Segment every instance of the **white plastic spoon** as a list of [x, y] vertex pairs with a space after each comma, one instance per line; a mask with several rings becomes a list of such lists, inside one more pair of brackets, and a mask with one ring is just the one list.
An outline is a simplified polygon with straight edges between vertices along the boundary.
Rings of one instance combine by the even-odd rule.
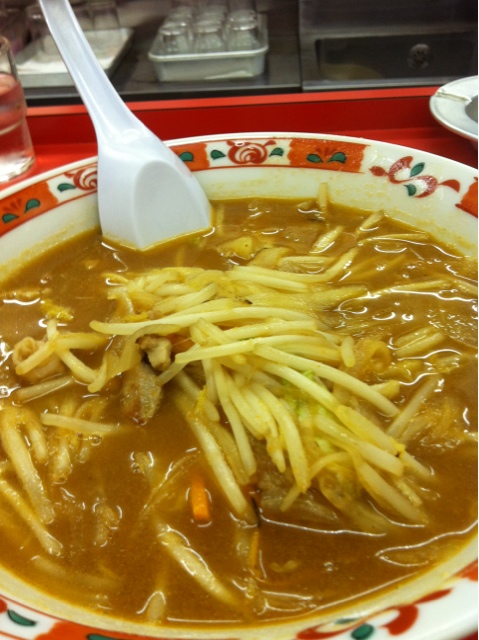
[[98, 203], [101, 229], [105, 236], [122, 243], [142, 249], [179, 235], [208, 228], [210, 224], [210, 205], [199, 183], [183, 162], [142, 123], [133, 114], [119, 96], [97, 60], [76, 19], [68, 0], [39, 0], [49, 29], [94, 124], [98, 146]]

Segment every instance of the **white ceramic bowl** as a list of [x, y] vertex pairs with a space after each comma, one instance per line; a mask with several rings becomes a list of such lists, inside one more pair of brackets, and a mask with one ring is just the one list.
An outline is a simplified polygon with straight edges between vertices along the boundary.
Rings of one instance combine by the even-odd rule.
[[[269, 132], [225, 135], [177, 140], [169, 143], [194, 172], [210, 198], [230, 198], [246, 196], [315, 198], [320, 182], [327, 182], [331, 199], [367, 209], [384, 208], [391, 214], [445, 239], [467, 255], [476, 255], [477, 227], [477, 172], [471, 168], [418, 150], [363, 139], [329, 135]], [[147, 635], [141, 627], [89, 614], [44, 595], [0, 570], [0, 638], [42, 640], [99, 640], [155, 637], [164, 639], [185, 638], [192, 640], [317, 640], [331, 637], [356, 639], [400, 637], [404, 640], [454, 640], [474, 632], [477, 627], [477, 547], [475, 542], [457, 556], [416, 581], [332, 618], [311, 618], [250, 629], [206, 629], [190, 632], [168, 628]], [[0, 281], [20, 263], [51, 245], [98, 224], [96, 205], [96, 162], [94, 158], [70, 165], [15, 185], [0, 193]]]

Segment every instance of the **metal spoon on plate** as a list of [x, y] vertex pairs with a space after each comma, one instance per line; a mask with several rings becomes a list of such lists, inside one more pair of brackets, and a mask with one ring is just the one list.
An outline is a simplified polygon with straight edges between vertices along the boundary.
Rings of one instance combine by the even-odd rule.
[[176, 236], [208, 228], [210, 224], [210, 205], [202, 188], [191, 172], [169, 147], [159, 140], [127, 107], [114, 88], [95, 56], [67, 0], [39, 0], [49, 29], [93, 122], [98, 142], [98, 199], [100, 222], [103, 235], [124, 244], [143, 249]]

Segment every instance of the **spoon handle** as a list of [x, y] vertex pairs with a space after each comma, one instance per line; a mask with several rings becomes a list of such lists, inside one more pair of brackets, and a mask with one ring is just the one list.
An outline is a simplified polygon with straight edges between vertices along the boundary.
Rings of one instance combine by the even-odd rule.
[[[113, 141], [127, 130], [134, 131], [141, 134], [144, 125], [134, 116], [124, 103], [114, 88], [95, 56], [76, 18], [68, 0], [39, 0], [47, 24], [67, 68], [92, 119], [97, 136]], [[107, 113], [101, 105], [109, 105]]]

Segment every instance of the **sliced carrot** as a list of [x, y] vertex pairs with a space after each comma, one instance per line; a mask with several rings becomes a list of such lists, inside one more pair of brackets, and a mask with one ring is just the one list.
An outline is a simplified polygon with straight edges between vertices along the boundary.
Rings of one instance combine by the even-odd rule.
[[179, 334], [170, 334], [168, 337], [172, 345], [172, 351], [175, 353], [186, 351], [192, 347], [194, 343], [191, 339], [186, 336]]
[[192, 478], [190, 488], [189, 497], [194, 519], [196, 522], [203, 523], [209, 522], [211, 519], [211, 508], [209, 495], [206, 488], [203, 476], [199, 473], [195, 473]]
[[251, 569], [254, 574], [257, 574], [259, 569], [259, 547], [260, 537], [259, 530], [257, 527], [253, 532], [251, 540], [251, 544], [249, 549], [248, 558], [248, 562]]

